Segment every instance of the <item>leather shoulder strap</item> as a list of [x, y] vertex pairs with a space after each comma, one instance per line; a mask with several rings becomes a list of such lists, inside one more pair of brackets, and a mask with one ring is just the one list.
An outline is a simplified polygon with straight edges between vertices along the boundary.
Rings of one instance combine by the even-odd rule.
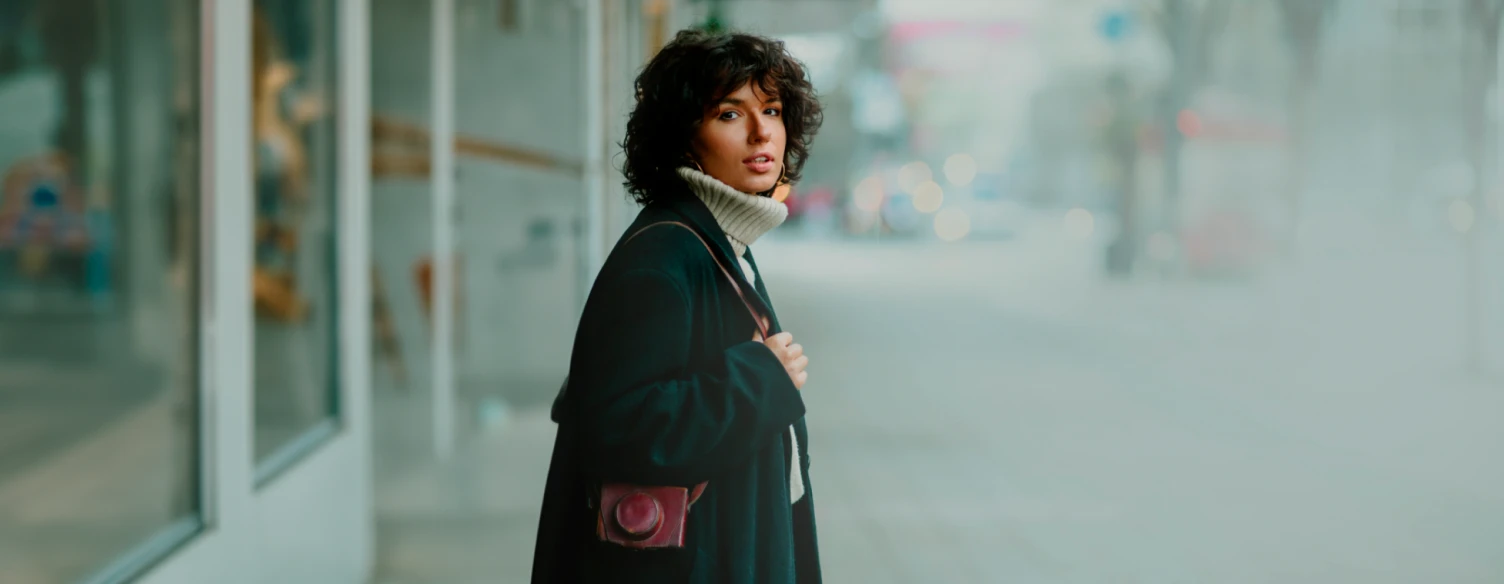
[[626, 239], [623, 243], [630, 241], [645, 231], [654, 227], [663, 226], [677, 226], [683, 228], [693, 234], [702, 244], [727, 281], [731, 286], [751, 316], [763, 338], [768, 338], [768, 331], [763, 319], [756, 310], [743, 291], [737, 280], [720, 261], [712, 248], [700, 233], [686, 224], [676, 221], [661, 221], [649, 224], [639, 229]]

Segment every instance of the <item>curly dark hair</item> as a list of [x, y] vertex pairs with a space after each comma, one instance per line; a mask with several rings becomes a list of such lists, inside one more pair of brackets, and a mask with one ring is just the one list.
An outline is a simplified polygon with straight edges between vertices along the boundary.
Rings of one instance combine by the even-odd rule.
[[625, 152], [624, 185], [634, 200], [645, 205], [680, 190], [668, 188], [681, 181], [674, 169], [688, 164], [692, 140], [707, 111], [725, 97], [750, 81], [765, 93], [781, 98], [786, 139], [785, 154], [786, 181], [798, 181], [814, 135], [823, 121], [822, 110], [804, 65], [790, 54], [782, 41], [744, 33], [715, 33], [692, 29], [681, 31], [644, 68], [635, 80], [636, 104], [627, 122], [625, 139], [620, 145]]

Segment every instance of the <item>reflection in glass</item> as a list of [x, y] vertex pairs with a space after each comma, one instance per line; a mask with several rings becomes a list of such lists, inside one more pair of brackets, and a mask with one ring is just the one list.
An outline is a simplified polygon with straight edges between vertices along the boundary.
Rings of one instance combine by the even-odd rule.
[[328, 106], [335, 90], [333, 1], [256, 0], [253, 5], [252, 40], [253, 139], [255, 211], [254, 238], [254, 274], [256, 382], [255, 451], [263, 478], [306, 450], [299, 440], [332, 418], [335, 392], [334, 205], [334, 121]]
[[190, 0], [133, 0], [125, 11], [122, 3], [87, 0], [10, 0], [0, 3], [0, 579], [9, 582], [67, 582], [104, 572], [124, 576], [194, 534], [199, 527], [197, 379], [197, 210], [199, 206], [198, 3]]

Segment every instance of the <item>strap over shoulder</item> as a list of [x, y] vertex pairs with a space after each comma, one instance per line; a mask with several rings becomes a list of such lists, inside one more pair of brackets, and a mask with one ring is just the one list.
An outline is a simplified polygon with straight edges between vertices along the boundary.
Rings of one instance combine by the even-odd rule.
[[710, 245], [700, 233], [686, 224], [678, 221], [661, 221], [646, 225], [630, 235], [624, 242], [628, 242], [649, 229], [661, 226], [678, 226], [690, 232], [698, 239], [746, 308], [756, 324], [762, 337], [766, 338], [768, 334], [768, 321], [760, 315], [746, 295], [734, 275], [723, 265]]

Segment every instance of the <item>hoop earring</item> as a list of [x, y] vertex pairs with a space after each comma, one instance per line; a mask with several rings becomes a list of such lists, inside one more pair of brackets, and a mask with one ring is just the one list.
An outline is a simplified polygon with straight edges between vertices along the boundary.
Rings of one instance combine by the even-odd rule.
[[780, 176], [773, 186], [768, 190], [758, 193], [759, 196], [766, 197], [772, 197], [777, 192], [779, 187], [785, 185], [790, 184], [787, 178], [787, 171], [786, 166], [781, 169]]
[[696, 170], [703, 174], [706, 174], [703, 168], [693, 156], [686, 156], [688, 162], [694, 166]]

